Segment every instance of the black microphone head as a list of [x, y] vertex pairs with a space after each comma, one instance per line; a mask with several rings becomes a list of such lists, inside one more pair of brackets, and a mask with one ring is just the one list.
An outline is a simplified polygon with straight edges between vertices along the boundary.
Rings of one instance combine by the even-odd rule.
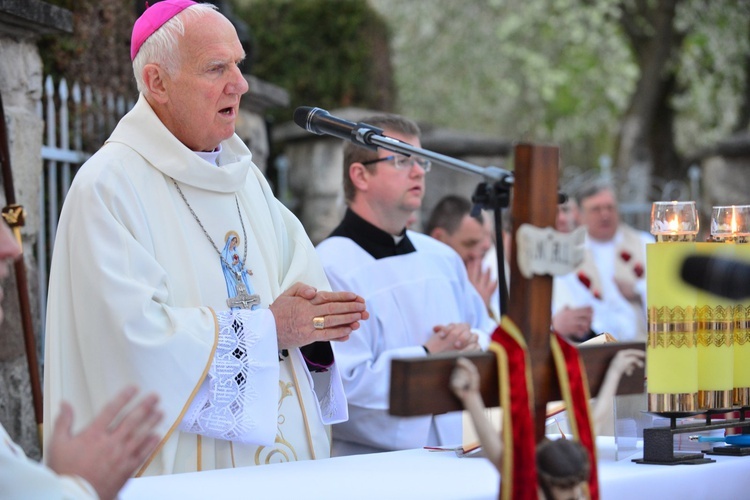
[[710, 293], [732, 300], [740, 300], [750, 296], [750, 265], [727, 258], [707, 256], [689, 256], [683, 262], [681, 269], [681, 278], [687, 283]]
[[301, 106], [296, 108], [293, 118], [295, 124], [309, 132], [315, 133], [320, 135], [320, 132], [314, 130], [311, 121], [314, 116], [318, 114], [329, 114], [320, 108], [307, 106]]

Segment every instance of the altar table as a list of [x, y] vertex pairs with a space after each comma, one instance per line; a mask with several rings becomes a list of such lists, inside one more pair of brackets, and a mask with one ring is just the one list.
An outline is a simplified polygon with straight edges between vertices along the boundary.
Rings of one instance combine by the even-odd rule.
[[[130, 479], [121, 493], [121, 500], [221, 499], [256, 498], [343, 500], [358, 499], [414, 499], [447, 500], [498, 499], [499, 474], [485, 458], [459, 458], [452, 452], [416, 449], [411, 450], [251, 467]], [[707, 456], [717, 461], [709, 464], [668, 466], [635, 464], [630, 459], [642, 457], [640, 453], [619, 461], [615, 460], [614, 438], [598, 437], [600, 487], [603, 500], [639, 500], [673, 498], [687, 499], [730, 498], [746, 498], [750, 489], [750, 457]]]

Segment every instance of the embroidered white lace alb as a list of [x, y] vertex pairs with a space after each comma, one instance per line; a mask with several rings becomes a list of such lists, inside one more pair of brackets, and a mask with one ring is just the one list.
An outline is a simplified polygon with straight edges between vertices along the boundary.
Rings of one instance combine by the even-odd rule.
[[179, 427], [180, 430], [219, 439], [244, 442], [257, 426], [253, 413], [246, 410], [258, 396], [253, 383], [253, 376], [259, 369], [258, 363], [248, 353], [259, 340], [259, 334], [246, 326], [245, 316], [254, 312], [239, 309], [217, 312], [219, 335], [214, 361], [209, 369], [208, 376], [186, 413]]

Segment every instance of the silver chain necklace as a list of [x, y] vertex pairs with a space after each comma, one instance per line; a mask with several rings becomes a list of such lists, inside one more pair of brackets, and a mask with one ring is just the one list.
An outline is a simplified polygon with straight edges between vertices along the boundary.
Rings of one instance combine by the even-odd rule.
[[[177, 190], [188, 209], [219, 256], [221, 260], [235, 277], [235, 283], [237, 290], [237, 295], [227, 299], [227, 304], [231, 307], [237, 307], [249, 309], [253, 305], [260, 304], [260, 297], [256, 294], [250, 295], [247, 290], [242, 280], [242, 270], [236, 272], [233, 267], [224, 257], [218, 247], [205, 228], [197, 215], [194, 211], [175, 179], [170, 177]], [[244, 267], [247, 262], [247, 236], [244, 222], [239, 205], [237, 196], [235, 193], [235, 201], [243, 233], [244, 250], [242, 263]], [[252, 276], [253, 274], [252, 270], [246, 269], [248, 274]]]

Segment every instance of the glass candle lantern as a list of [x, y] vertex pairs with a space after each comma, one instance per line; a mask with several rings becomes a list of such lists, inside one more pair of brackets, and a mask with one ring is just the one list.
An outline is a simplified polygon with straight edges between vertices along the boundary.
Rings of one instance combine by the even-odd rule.
[[674, 201], [666, 202], [653, 202], [651, 216], [651, 232], [656, 238], [658, 242], [687, 242], [695, 241], [699, 228], [699, 219], [695, 203], [694, 201]]
[[712, 241], [723, 242], [747, 243], [750, 236], [750, 205], [732, 205], [730, 206], [714, 206], [712, 209], [710, 233]]

